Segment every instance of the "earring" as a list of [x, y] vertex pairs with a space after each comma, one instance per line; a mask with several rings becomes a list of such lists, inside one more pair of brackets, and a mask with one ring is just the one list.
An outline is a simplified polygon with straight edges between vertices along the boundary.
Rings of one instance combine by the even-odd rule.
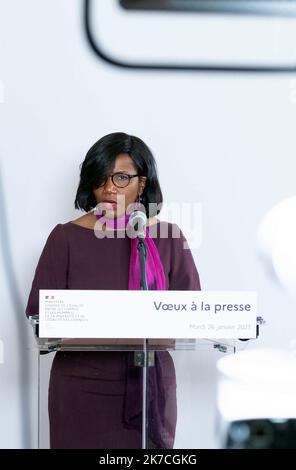
[[136, 207], [139, 208], [140, 208], [140, 207], [142, 203], [142, 198], [140, 194], [139, 194], [136, 200]]

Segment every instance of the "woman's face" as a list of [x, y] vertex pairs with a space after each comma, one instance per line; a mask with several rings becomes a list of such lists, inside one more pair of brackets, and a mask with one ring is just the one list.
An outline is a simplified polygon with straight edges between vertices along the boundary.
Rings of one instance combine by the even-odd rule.
[[116, 158], [114, 168], [104, 185], [93, 190], [97, 203], [101, 203], [100, 207], [106, 211], [105, 216], [114, 217], [124, 213], [129, 204], [135, 202], [139, 194], [141, 195], [144, 189], [146, 181], [146, 177], [138, 177], [131, 178], [129, 184], [123, 188], [117, 187], [112, 181], [111, 176], [115, 173], [123, 173], [129, 175], [134, 175], [138, 173], [137, 169], [131, 157], [127, 154], [119, 154]]

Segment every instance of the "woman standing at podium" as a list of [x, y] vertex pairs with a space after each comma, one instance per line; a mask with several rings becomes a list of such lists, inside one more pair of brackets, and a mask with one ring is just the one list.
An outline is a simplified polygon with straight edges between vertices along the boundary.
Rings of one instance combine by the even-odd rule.
[[[75, 208], [84, 210], [86, 214], [73, 221], [57, 224], [49, 235], [37, 265], [26, 310], [27, 317], [39, 313], [39, 289], [140, 290], [139, 261], [137, 247], [137, 239], [122, 235], [128, 221], [127, 209], [133, 204], [146, 211], [147, 276], [150, 290], [200, 290], [199, 276], [190, 250], [185, 247], [186, 240], [177, 225], [159, 221], [155, 216], [159, 213], [162, 202], [162, 194], [158, 180], [155, 160], [149, 148], [140, 138], [123, 133], [113, 133], [103, 137], [90, 148], [81, 166], [80, 179], [75, 200]], [[100, 352], [57, 352], [52, 363], [49, 391], [50, 448], [141, 448], [142, 368], [134, 366], [132, 352]], [[177, 413], [176, 400], [176, 382], [174, 366], [171, 356], [167, 351], [155, 352], [155, 366], [149, 368], [149, 446], [156, 448], [173, 448]]]

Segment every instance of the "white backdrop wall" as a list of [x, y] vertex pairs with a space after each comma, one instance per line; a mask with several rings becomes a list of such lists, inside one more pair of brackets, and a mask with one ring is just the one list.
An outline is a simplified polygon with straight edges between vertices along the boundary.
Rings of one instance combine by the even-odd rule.
[[[83, 215], [74, 209], [73, 202], [78, 182], [79, 165], [89, 147], [102, 136], [110, 132], [121, 131], [139, 136], [151, 147], [157, 160], [164, 197], [167, 202], [196, 201], [202, 203], [202, 244], [192, 250], [201, 279], [202, 288], [208, 290], [257, 290], [259, 298], [259, 312], [267, 322], [259, 339], [251, 344], [250, 348], [267, 346], [288, 348], [295, 337], [296, 323], [293, 306], [289, 298], [267, 275], [256, 254], [256, 234], [258, 225], [268, 209], [281, 200], [295, 193], [295, 127], [296, 119], [295, 82], [293, 76], [256, 76], [184, 73], [135, 72], [110, 66], [96, 58], [87, 44], [82, 24], [82, 2], [78, 0], [0, 0], [0, 78], [1, 82], [0, 127], [1, 227], [0, 262], [1, 296], [0, 336], [4, 351], [4, 359], [0, 365], [0, 448], [36, 447], [36, 365], [32, 349], [32, 334], [23, 316], [35, 268], [48, 234], [57, 223], [63, 223]], [[201, 354], [174, 353], [178, 377], [178, 395], [180, 406], [176, 447], [215, 447], [214, 424], [215, 357]], [[185, 403], [196, 403], [195, 414]]]

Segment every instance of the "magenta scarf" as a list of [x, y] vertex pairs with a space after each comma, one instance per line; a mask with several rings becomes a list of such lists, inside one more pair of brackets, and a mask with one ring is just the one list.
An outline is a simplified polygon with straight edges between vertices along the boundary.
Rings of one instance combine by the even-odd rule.
[[[150, 234], [147, 226], [146, 228], [146, 240], [147, 256], [146, 263], [147, 281], [149, 290], [166, 290], [166, 284], [164, 271], [157, 247], [156, 246], [153, 239]], [[129, 290], [140, 290], [140, 259], [139, 252], [137, 248], [138, 242], [138, 238], [130, 238], [131, 242], [131, 249], [129, 271]], [[110, 219], [104, 216], [96, 214], [97, 219], [99, 220], [104, 217], [104, 223], [108, 228], [118, 229], [126, 227], [129, 220], [129, 215], [124, 215]]]

